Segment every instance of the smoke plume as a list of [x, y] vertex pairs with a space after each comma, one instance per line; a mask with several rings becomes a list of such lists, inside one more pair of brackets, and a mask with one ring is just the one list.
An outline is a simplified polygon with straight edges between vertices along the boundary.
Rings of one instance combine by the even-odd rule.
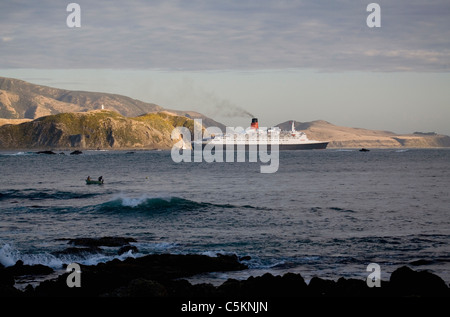
[[214, 116], [218, 116], [219, 115], [225, 117], [248, 117], [252, 118], [255, 116], [249, 112], [241, 107], [230, 101], [229, 100], [220, 98], [214, 94], [209, 92], [205, 94], [208, 101], [209, 107], [208, 111]]

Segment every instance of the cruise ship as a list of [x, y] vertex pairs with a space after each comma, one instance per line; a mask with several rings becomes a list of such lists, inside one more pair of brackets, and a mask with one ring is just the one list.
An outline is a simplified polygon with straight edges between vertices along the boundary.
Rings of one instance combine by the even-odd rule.
[[294, 121], [292, 121], [291, 131], [283, 131], [278, 128], [263, 129], [259, 127], [257, 118], [253, 118], [250, 127], [242, 131], [231, 133], [212, 135], [199, 141], [192, 142], [193, 149], [200, 141], [203, 149], [207, 145], [217, 148], [219, 146], [223, 146], [223, 150], [229, 149], [238, 150], [258, 150], [260, 146], [264, 146], [270, 151], [273, 145], [278, 145], [278, 150], [301, 150], [324, 149], [326, 148], [329, 142], [327, 141], [323, 141], [309, 140], [304, 132], [298, 131], [295, 130]]

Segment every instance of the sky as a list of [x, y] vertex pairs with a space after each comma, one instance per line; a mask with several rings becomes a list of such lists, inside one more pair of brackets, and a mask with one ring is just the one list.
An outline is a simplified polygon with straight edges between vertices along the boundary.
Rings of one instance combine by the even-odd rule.
[[338, 125], [391, 131], [401, 133], [435, 131], [450, 136], [450, 0], [419, 1], [415, 0], [379, 1], [381, 27], [370, 28], [367, 24], [369, 1], [355, 0], [321, 1], [246, 0], [80, 1], [76, 1], [80, 8], [80, 27], [68, 27], [67, 22], [69, 1], [0, 1], [0, 75], [65, 89], [118, 93], [173, 109], [198, 111], [229, 126], [249, 126], [249, 115], [258, 117], [261, 126], [270, 126], [289, 120], [305, 121], [325, 120]]

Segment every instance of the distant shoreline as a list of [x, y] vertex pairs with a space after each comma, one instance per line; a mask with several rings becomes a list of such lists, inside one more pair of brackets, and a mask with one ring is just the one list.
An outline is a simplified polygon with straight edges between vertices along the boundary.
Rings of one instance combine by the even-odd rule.
[[[133, 99], [129, 97], [110, 93], [79, 91], [72, 91], [33, 84], [22, 80], [0, 77], [0, 86], [5, 103], [0, 102], [0, 149], [12, 150], [17, 149], [29, 149], [31, 145], [33, 150], [82, 150], [108, 149], [133, 151], [137, 150], [170, 149], [174, 143], [171, 134], [175, 127], [186, 127], [193, 130], [193, 119], [201, 119], [204, 127], [219, 127], [223, 132], [226, 126], [198, 112], [166, 109], [158, 105]], [[297, 131], [304, 132], [309, 139], [328, 143], [328, 148], [450, 148], [450, 136], [431, 132], [414, 132], [407, 134], [400, 134], [389, 131], [365, 129], [366, 128], [339, 126], [323, 120], [316, 120], [308, 122], [300, 122], [291, 119], [275, 126], [281, 129], [289, 131], [293, 122]], [[248, 117], [249, 113], [241, 113], [235, 115]]]
[[[31, 152], [37, 154], [41, 151], [51, 151], [56, 153], [54, 154], [58, 154], [62, 152], [69, 152], [65, 154], [76, 151], [87, 152], [144, 152], [148, 151], [161, 152], [169, 152], [172, 150], [169, 148], [125, 148], [103, 149], [84, 149], [76, 148], [72, 149], [64, 148], [58, 149], [60, 148], [0, 148], [0, 152], [20, 152], [29, 153]], [[328, 146], [327, 149], [319, 150], [302, 150], [282, 151], [285, 152], [320, 152], [330, 150], [339, 150], [358, 151], [363, 148], [375, 151], [378, 150], [440, 150], [449, 150], [449, 147], [338, 147]]]

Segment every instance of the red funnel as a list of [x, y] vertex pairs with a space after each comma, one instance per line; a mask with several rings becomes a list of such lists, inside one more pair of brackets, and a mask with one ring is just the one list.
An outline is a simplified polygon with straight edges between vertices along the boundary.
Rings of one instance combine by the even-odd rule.
[[258, 119], [256, 118], [252, 118], [251, 128], [254, 129], [258, 129]]

